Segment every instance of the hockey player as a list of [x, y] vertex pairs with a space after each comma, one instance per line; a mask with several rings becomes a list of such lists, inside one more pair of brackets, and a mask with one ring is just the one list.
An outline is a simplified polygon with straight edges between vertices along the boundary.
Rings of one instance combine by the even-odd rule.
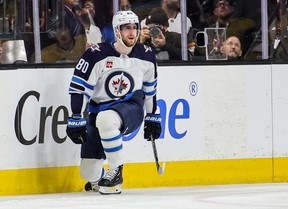
[[[71, 95], [71, 106], [72, 114], [68, 121], [66, 132], [73, 142], [77, 144], [81, 144], [81, 152], [80, 175], [91, 183], [92, 187], [100, 186], [99, 191], [102, 194], [117, 194], [121, 193], [123, 180], [122, 174], [123, 164], [123, 147], [122, 136], [131, 133], [135, 130], [142, 124], [145, 111], [146, 115], [144, 125], [144, 138], [150, 141], [150, 137], [159, 138], [161, 131], [161, 119], [160, 114], [156, 114], [157, 107], [156, 102], [157, 68], [155, 53], [152, 49], [136, 42], [140, 32], [138, 16], [131, 11], [120, 11], [114, 15], [112, 23], [117, 41], [113, 43], [102, 43], [93, 46], [84, 53], [82, 57], [76, 65], [70, 86], [69, 91]], [[88, 99], [88, 109], [89, 115], [86, 123], [83, 113], [85, 105], [84, 98]], [[103, 163], [106, 158], [110, 169], [104, 174]]]

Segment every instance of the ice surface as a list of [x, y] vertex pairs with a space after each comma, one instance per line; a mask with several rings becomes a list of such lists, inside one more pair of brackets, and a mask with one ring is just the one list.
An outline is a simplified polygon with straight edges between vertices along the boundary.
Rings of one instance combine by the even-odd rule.
[[0, 209], [88, 209], [158, 209], [277, 209], [282, 208], [288, 209], [288, 183], [274, 183], [272, 184], [252, 184], [230, 185], [208, 186], [174, 187], [170, 187], [142, 189], [124, 189], [121, 195], [103, 195], [93, 192], [66, 193], [54, 194], [26, 195], [18, 196], [0, 196]]

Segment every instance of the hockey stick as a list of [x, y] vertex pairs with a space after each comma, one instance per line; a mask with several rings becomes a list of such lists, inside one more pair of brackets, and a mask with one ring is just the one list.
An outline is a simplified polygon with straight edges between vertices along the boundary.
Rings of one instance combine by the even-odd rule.
[[151, 140], [152, 144], [153, 151], [156, 165], [157, 171], [159, 175], [162, 175], [164, 173], [165, 163], [163, 163], [162, 168], [159, 163], [157, 151], [156, 146], [155, 140], [153, 136], [152, 135], [148, 138]]

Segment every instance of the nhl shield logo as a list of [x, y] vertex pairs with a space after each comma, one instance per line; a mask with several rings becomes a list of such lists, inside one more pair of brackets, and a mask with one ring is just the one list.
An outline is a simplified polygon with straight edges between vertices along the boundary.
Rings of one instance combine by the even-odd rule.
[[119, 98], [129, 93], [133, 90], [134, 86], [134, 81], [131, 75], [125, 72], [121, 71], [116, 71], [118, 72], [114, 72], [109, 75], [106, 80], [105, 87], [106, 93], [112, 98]]

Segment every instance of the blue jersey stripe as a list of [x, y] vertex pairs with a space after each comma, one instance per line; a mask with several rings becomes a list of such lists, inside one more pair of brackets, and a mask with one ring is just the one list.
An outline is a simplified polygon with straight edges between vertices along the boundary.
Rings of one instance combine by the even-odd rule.
[[143, 82], [143, 85], [146, 86], [153, 86], [157, 83], [157, 79], [155, 80], [153, 81], [155, 82]]
[[116, 152], [122, 149], [122, 145], [112, 148], [104, 148], [104, 151], [107, 152], [111, 153], [112, 152]]
[[74, 82], [86, 87], [87, 88], [91, 90], [94, 90], [94, 86], [91, 85], [86, 82], [85, 81], [74, 76], [72, 78], [72, 82]]
[[145, 92], [145, 95], [150, 96], [151, 96], [156, 94], [156, 89], [150, 92]]

